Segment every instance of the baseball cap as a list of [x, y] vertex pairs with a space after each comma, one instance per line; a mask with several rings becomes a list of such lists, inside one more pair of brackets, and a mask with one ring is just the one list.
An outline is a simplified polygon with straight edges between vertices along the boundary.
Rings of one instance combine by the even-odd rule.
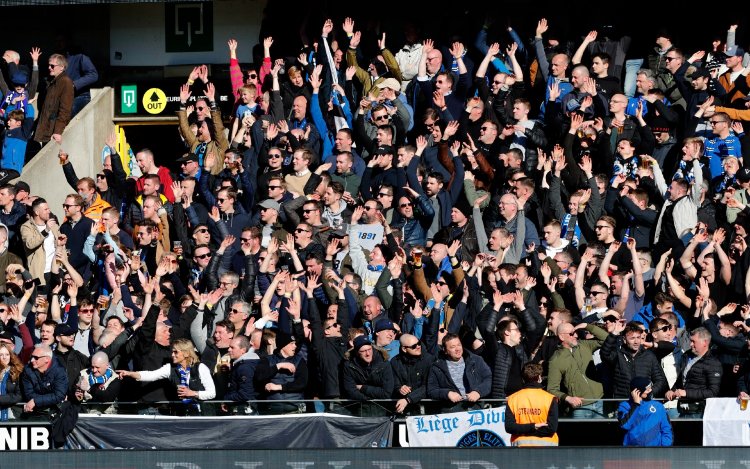
[[388, 88], [396, 91], [400, 91], [401, 90], [401, 86], [399, 82], [394, 78], [388, 78], [376, 84], [377, 87], [381, 89]]
[[386, 330], [391, 330], [396, 331], [396, 329], [393, 323], [393, 322], [388, 319], [380, 319], [375, 323], [374, 327], [374, 331], [375, 333], [380, 332]]
[[739, 46], [735, 45], [728, 48], [727, 47], [726, 53], [725, 53], [727, 57], [743, 57], [745, 53], [744, 49]]
[[695, 69], [690, 78], [692, 80], [700, 78], [710, 78], [710, 73], [708, 69], [701, 67]]
[[750, 168], [742, 168], [737, 172], [735, 176], [738, 181], [745, 182], [750, 182]]
[[388, 145], [382, 145], [378, 147], [374, 153], [376, 155], [392, 155], [394, 154], [394, 150], [392, 146]]
[[634, 377], [630, 383], [630, 391], [637, 389], [642, 393], [650, 386], [652, 386], [651, 380], [647, 377]]
[[175, 161], [179, 163], [188, 162], [198, 162], [199, 160], [198, 156], [196, 154], [192, 153], [187, 153], [180, 158]]
[[57, 336], [66, 336], [75, 335], [76, 332], [71, 326], [66, 323], [61, 323], [63, 324], [58, 324], [55, 328], [54, 335]]
[[280, 212], [280, 209], [281, 205], [276, 201], [272, 199], [266, 199], [264, 200], [257, 205], [262, 208], [269, 209], [273, 209], [277, 211], [278, 212]]

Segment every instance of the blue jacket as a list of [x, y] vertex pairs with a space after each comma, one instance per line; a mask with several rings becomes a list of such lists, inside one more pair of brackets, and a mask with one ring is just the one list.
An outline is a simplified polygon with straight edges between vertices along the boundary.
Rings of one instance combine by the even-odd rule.
[[[482, 358], [470, 352], [465, 351], [463, 356], [465, 363], [465, 367], [463, 379], [463, 384], [467, 394], [473, 391], [477, 391], [481, 397], [486, 397], [490, 395], [492, 380], [492, 373], [489, 367]], [[427, 384], [427, 393], [429, 398], [445, 401], [448, 401], [448, 395], [449, 391], [458, 392], [460, 391], [452, 379], [446, 363], [446, 358], [441, 358], [435, 362], [429, 372]]]
[[643, 400], [639, 405], [635, 405], [631, 399], [621, 403], [618, 409], [618, 419], [622, 428], [626, 431], [623, 443], [624, 446], [671, 446], [673, 442], [673, 434], [671, 425], [666, 412], [661, 402], [650, 400]]
[[7, 131], [2, 146], [2, 156], [0, 160], [0, 166], [4, 169], [12, 169], [21, 172], [24, 165], [27, 142], [31, 138], [34, 121], [34, 111], [32, 106], [27, 107], [27, 114], [21, 126]]
[[224, 400], [233, 401], [245, 401], [257, 399], [257, 393], [254, 386], [254, 376], [256, 367], [261, 360], [253, 350], [247, 352], [234, 362], [229, 381], [227, 391], [224, 396]]
[[33, 399], [35, 402], [35, 411], [43, 411], [62, 403], [65, 398], [68, 388], [68, 379], [66, 371], [53, 356], [50, 367], [45, 373], [41, 373], [29, 365], [24, 368], [21, 377], [22, 392], [25, 400], [29, 400]]

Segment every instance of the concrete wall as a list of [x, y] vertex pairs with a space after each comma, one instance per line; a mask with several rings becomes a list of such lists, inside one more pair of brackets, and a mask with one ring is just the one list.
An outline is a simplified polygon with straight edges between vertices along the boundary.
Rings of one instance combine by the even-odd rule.
[[62, 145], [52, 142], [48, 143], [24, 168], [20, 179], [30, 184], [32, 194], [41, 196], [47, 200], [52, 211], [62, 219], [62, 202], [67, 194], [75, 192], [66, 182], [62, 168], [59, 163], [58, 154], [61, 148], [67, 152], [79, 178], [87, 176], [94, 177], [101, 169], [101, 155], [107, 135], [113, 131], [113, 89], [109, 87], [102, 89], [92, 89], [92, 100], [71, 122], [64, 131]]

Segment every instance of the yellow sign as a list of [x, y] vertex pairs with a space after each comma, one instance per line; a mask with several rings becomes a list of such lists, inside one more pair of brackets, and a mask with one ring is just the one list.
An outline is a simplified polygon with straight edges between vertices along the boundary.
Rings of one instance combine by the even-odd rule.
[[142, 100], [143, 107], [149, 114], [158, 114], [164, 111], [166, 107], [167, 101], [165, 93], [160, 88], [151, 88], [144, 93]]

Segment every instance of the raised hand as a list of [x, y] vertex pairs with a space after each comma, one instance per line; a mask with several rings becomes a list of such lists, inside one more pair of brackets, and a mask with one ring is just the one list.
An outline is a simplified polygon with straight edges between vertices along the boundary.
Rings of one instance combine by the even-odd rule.
[[433, 103], [437, 109], [442, 109], [446, 107], [445, 98], [441, 92], [442, 91], [436, 90], [433, 93]]
[[460, 42], [454, 42], [449, 50], [449, 51], [453, 56], [455, 59], [459, 59], [463, 57], [464, 51], [465, 50], [464, 45]]
[[42, 53], [40, 48], [38, 47], [32, 47], [32, 49], [30, 53], [30, 55], [34, 64], [35, 64], [39, 61], [38, 60]]
[[461, 241], [457, 239], [456, 239], [448, 246], [447, 250], [449, 257], [455, 257], [456, 253], [460, 250], [461, 246]]
[[446, 127], [445, 131], [443, 132], [443, 136], [449, 138], [455, 135], [458, 130], [460, 125], [458, 121], [450, 121]]
[[382, 38], [377, 40], [378, 44], [379, 50], [382, 50], [386, 48], [386, 34], [387, 33], [383, 32], [381, 37]]
[[422, 52], [423, 56], [425, 56], [434, 49], [434, 43], [432, 39], [425, 39], [423, 42], [423, 47]]
[[269, 36], [263, 40], [263, 44], [265, 56], [270, 57], [270, 49], [274, 41], [273, 39], [274, 38]]
[[230, 53], [234, 57], [236, 57], [236, 52], [238, 44], [237, 40], [232, 38], [227, 41], [227, 43]]
[[323, 25], [322, 30], [322, 37], [326, 37], [332, 32], [333, 28], [333, 21], [330, 19], [326, 19]]
[[213, 84], [214, 83], [207, 82], [206, 87], [204, 91], [205, 96], [209, 99], [210, 102], [215, 102], [215, 88]]
[[354, 24], [355, 24], [353, 19], [349, 17], [346, 17], [342, 26], [342, 28], [347, 35], [352, 35], [354, 31]]
[[350, 42], [350, 46], [351, 48], [356, 49], [358, 46], [361, 40], [361, 32], [357, 31], [351, 38]]
[[549, 88], [548, 87], [549, 93], [549, 100], [551, 101], [555, 101], [560, 97], [561, 93], [558, 82], [553, 82]]
[[180, 92], [179, 96], [182, 103], [186, 103], [192, 94], [190, 90], [190, 86], [186, 84], [183, 84], [180, 88]]
[[545, 18], [541, 18], [538, 23], [538, 24], [536, 28], [536, 37], [541, 37], [548, 29], [549, 28], [547, 19]]

